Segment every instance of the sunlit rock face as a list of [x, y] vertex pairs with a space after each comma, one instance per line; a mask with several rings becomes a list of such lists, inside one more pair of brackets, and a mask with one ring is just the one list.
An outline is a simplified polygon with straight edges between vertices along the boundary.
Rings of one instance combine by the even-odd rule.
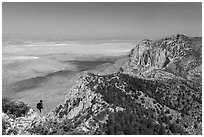
[[183, 77], [193, 81], [196, 79], [197, 82], [200, 83], [201, 75], [201, 70], [202, 56], [201, 58], [202, 52], [201, 48], [202, 46], [202, 39], [200, 38], [192, 38], [185, 36], [181, 34], [177, 34], [179, 35], [175, 35], [156, 41], [148, 40], [144, 40], [137, 44], [135, 48], [132, 49], [129, 55], [130, 59], [129, 60], [129, 67], [134, 74], [137, 75], [142, 75], [140, 74], [146, 75], [151, 71], [157, 69], [164, 69], [168, 72], [174, 73], [175, 75]]
[[89, 73], [88, 74], [83, 76], [79, 78], [76, 85], [70, 90], [69, 94], [67, 94], [65, 99], [63, 103], [61, 104], [48, 114], [47, 119], [56, 120], [62, 122], [66, 120], [72, 121], [73, 124], [75, 124], [80, 121], [80, 122], [76, 127], [74, 130], [79, 133], [79, 132], [83, 132], [85, 134], [100, 134], [106, 134], [102, 131], [101, 126], [106, 123], [107, 120], [110, 113], [111, 113], [124, 110], [124, 108], [110, 104], [103, 99], [105, 97], [101, 94], [96, 92], [95, 90], [97, 90], [100, 85], [105, 85], [103, 77], [99, 77], [96, 75]]

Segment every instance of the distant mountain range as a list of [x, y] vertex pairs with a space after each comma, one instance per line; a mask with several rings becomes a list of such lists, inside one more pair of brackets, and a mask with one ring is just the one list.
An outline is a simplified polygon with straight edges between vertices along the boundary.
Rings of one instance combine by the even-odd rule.
[[3, 134], [40, 134], [44, 135], [75, 134], [93, 134], [98, 135], [105, 134], [121, 135], [119, 134], [132, 135], [138, 135], [142, 134], [155, 135], [179, 135], [188, 134], [193, 135], [202, 134], [202, 45], [202, 38], [198, 37], [188, 37], [182, 34], [178, 34], [155, 41], [145, 39], [139, 43], [130, 51], [129, 56], [118, 60], [115, 64], [106, 64], [101, 71], [94, 74], [88, 73], [80, 77], [67, 95], [63, 103], [54, 109], [45, 117], [41, 117], [31, 109], [23, 116], [15, 118], [12, 113], [8, 111], [4, 111], [3, 116]]

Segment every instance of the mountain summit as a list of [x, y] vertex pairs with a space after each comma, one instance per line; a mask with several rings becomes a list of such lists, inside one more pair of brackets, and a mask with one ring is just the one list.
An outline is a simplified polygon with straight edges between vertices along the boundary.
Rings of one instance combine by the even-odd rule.
[[[199, 67], [201, 67], [202, 59], [202, 52], [201, 48], [202, 48], [201, 38], [190, 38], [181, 34], [177, 34], [179, 35], [174, 35], [170, 37], [167, 37], [158, 41], [144, 40], [138, 44], [136, 46], [134, 49], [132, 49], [129, 55], [130, 56], [129, 63], [129, 68], [135, 73], [142, 74], [146, 74], [146, 75], [153, 70], [164, 69], [168, 72], [174, 73], [176, 76], [180, 76], [189, 80], [195, 81], [193, 79], [197, 77], [197, 79], [202, 78], [190, 74], [190, 72], [196, 69], [201, 70]], [[202, 76], [200, 75], [198, 74], [198, 76]]]
[[26, 128], [8, 127], [5, 129], [7, 134], [10, 129], [15, 128], [18, 134], [41, 134], [45, 135], [50, 134], [121, 134], [131, 134], [136, 135], [145, 134], [151, 135], [155, 134], [164, 135], [191, 134], [189, 135], [202, 134], [202, 92], [201, 88], [202, 72], [202, 42], [202, 38], [188, 37], [181, 34], [177, 34], [157, 41], [147, 40], [143, 40], [139, 43], [131, 51], [128, 59], [122, 59], [123, 63], [119, 62], [120, 66], [116, 65], [112, 74], [106, 74], [102, 75], [89, 73], [80, 77], [73, 88], [70, 89], [63, 103], [51, 111], [46, 117], [33, 119]]

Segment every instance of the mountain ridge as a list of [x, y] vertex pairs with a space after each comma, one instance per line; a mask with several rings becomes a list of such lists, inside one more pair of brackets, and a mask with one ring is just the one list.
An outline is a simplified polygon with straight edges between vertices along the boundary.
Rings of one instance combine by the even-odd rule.
[[[65, 98], [63, 102], [54, 109], [40, 122], [34, 126], [30, 126], [29, 129], [19, 133], [22, 134], [104, 134], [177, 134], [202, 134], [202, 84], [202, 56], [201, 52], [202, 44], [199, 38], [191, 38], [181, 34], [177, 34], [157, 41], [148, 40], [144, 40], [136, 45], [131, 51], [128, 58], [117, 62], [111, 69], [107, 68], [99, 74], [88, 73], [80, 77]], [[189, 60], [193, 65], [189, 67], [185, 68], [189, 64]]]

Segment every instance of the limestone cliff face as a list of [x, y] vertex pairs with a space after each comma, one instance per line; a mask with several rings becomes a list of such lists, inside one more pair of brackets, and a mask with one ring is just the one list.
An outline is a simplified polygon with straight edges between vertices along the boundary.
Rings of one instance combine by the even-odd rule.
[[[179, 35], [175, 35], [156, 41], [148, 40], [144, 40], [136, 45], [136, 47], [132, 49], [129, 55], [130, 59], [128, 64], [132, 74], [141, 75], [146, 75], [151, 71], [157, 69], [167, 69], [175, 74], [186, 78], [185, 74], [190, 70], [196, 69], [197, 73], [199, 73], [197, 67], [199, 68], [201, 65], [201, 46], [201, 41], [200, 39], [200, 44], [193, 38], [188, 37], [181, 34], [177, 34]], [[191, 68], [187, 68], [187, 66], [191, 64], [189, 63], [193, 64]], [[190, 80], [194, 78], [188, 77], [189, 81]]]

